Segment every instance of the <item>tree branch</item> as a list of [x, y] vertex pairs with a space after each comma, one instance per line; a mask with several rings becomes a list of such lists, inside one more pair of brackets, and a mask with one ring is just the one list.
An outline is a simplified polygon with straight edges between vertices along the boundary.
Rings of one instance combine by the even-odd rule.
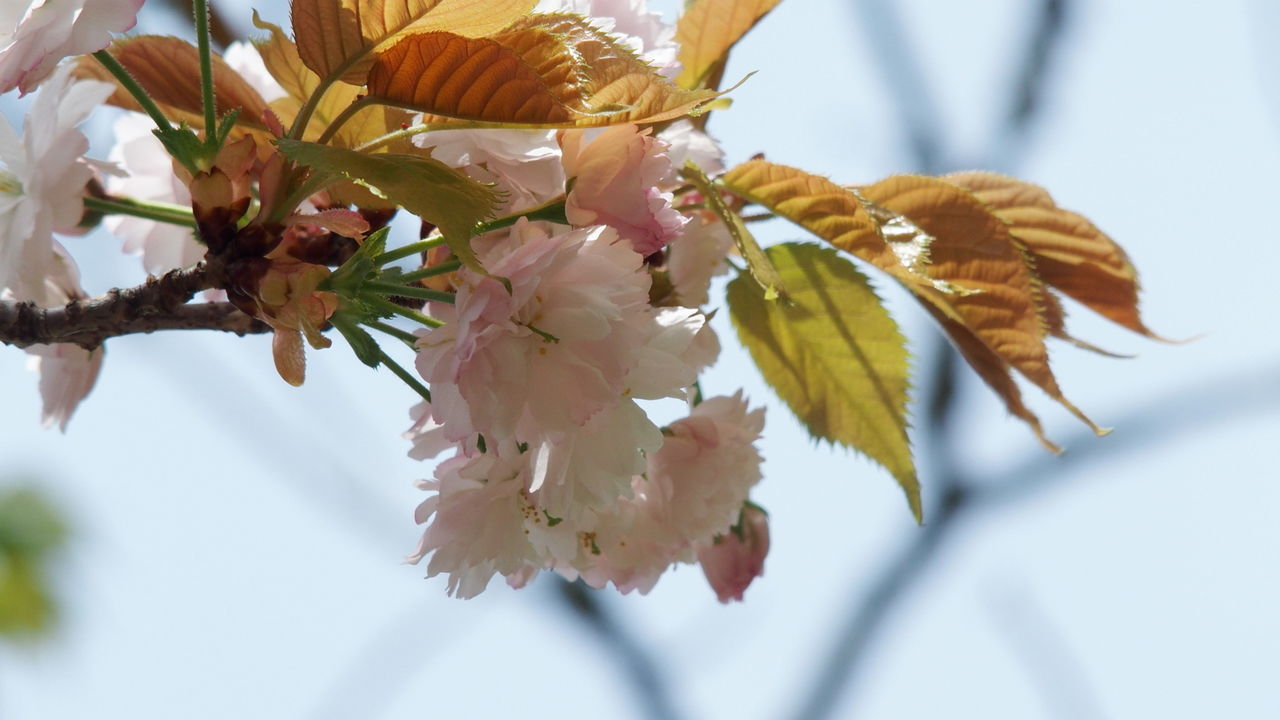
[[18, 347], [40, 344], [73, 343], [89, 349], [97, 348], [108, 338], [123, 335], [177, 329], [207, 329], [233, 332], [239, 335], [267, 332], [271, 329], [264, 323], [243, 313], [229, 303], [187, 304], [197, 292], [215, 287], [213, 274], [204, 262], [185, 270], [173, 270], [160, 277], [150, 276], [144, 284], [127, 290], [114, 289], [96, 298], [74, 300], [61, 307], [42, 308], [30, 302], [0, 301], [0, 342]]

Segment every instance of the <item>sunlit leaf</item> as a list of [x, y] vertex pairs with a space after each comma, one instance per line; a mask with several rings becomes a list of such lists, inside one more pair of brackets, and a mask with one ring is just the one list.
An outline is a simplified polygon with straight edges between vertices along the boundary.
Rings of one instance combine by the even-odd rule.
[[[185, 40], [166, 36], [136, 36], [117, 39], [108, 51], [126, 69], [173, 120], [182, 120], [194, 127], [203, 127], [203, 104], [200, 83], [200, 64], [197, 49]], [[254, 88], [216, 54], [212, 57], [217, 114], [221, 116], [234, 109], [240, 109], [237, 124], [265, 130], [262, 114], [268, 105]], [[90, 56], [86, 56], [77, 63], [76, 75], [116, 84], [115, 78]], [[142, 110], [127, 91], [119, 87], [107, 101], [114, 105], [137, 111]]]
[[508, 33], [535, 29], [550, 33], [560, 38], [563, 46], [571, 48], [578, 59], [575, 68], [588, 95], [631, 73], [655, 72], [654, 68], [631, 48], [622, 42], [615, 36], [601, 30], [589, 18], [568, 13], [553, 13], [549, 14], [531, 14], [514, 22], [504, 32]]
[[512, 127], [588, 127], [627, 123], [655, 123], [686, 115], [720, 94], [712, 91], [688, 91], [675, 86], [634, 53], [580, 19], [568, 15], [532, 16], [491, 37], [469, 38], [445, 32], [411, 34], [380, 55], [367, 76], [371, 99], [435, 116]]
[[902, 335], [862, 273], [832, 250], [809, 244], [784, 244], [768, 248], [768, 254], [789, 290], [789, 302], [766, 302], [751, 279], [740, 276], [728, 285], [729, 306], [738, 334], [767, 381], [814, 436], [858, 450], [885, 467], [902, 486], [917, 522], [922, 518], [920, 490], [910, 450], [906, 409], [909, 385], [908, 355]]
[[576, 125], [583, 126], [625, 123], [652, 123], [678, 118], [715, 99], [720, 94], [706, 90], [691, 91], [675, 84], [662, 75], [647, 61], [615, 36], [601, 30], [587, 18], [564, 13], [530, 15], [512, 24], [511, 28], [540, 28], [561, 37], [579, 60], [578, 71], [584, 78], [590, 116], [578, 120]]
[[855, 193], [823, 177], [794, 168], [762, 160], [753, 160], [733, 168], [719, 180], [720, 184], [739, 196], [761, 205], [778, 215], [792, 221], [819, 237], [891, 274], [908, 285], [929, 284], [930, 280], [924, 271], [932, 238], [926, 235], [886, 237]]
[[363, 85], [377, 53], [390, 46], [405, 34], [443, 30], [459, 36], [476, 37], [495, 32], [532, 10], [537, 0], [348, 0], [294, 0], [291, 13], [294, 34], [300, 56], [306, 66], [327, 82], [336, 78], [355, 85]]
[[938, 306], [956, 310], [964, 325], [998, 356], [1100, 434], [1106, 433], [1064, 397], [1051, 369], [1044, 341], [1046, 329], [1041, 316], [1043, 288], [1022, 246], [1010, 234], [1008, 225], [989, 211], [986, 205], [966, 190], [936, 178], [906, 175], [892, 177], [859, 190], [869, 201], [910, 218], [935, 239], [930, 246], [929, 275], [967, 291], [953, 294], [915, 289], [917, 296]]
[[1010, 414], [1026, 422], [1043, 445], [1052, 452], [1060, 453], [1062, 449], [1048, 438], [1038, 417], [1023, 402], [1021, 392], [1013, 377], [1010, 365], [961, 322], [951, 318], [936, 305], [922, 302], [923, 307], [929, 312], [961, 355], [979, 376], [1001, 399]]
[[765, 299], [771, 301], [787, 295], [784, 284], [778, 272], [749, 231], [740, 216], [728, 208], [721, 197], [720, 192], [701, 169], [691, 161], [687, 161], [681, 173], [684, 178], [690, 181], [703, 197], [709, 209], [716, 214], [725, 225], [747, 265], [750, 274], [763, 290]]
[[759, 21], [778, 4], [781, 0], [696, 0], [687, 5], [677, 24], [675, 40], [681, 49], [678, 58], [683, 68], [675, 83], [686, 90], [704, 86], [716, 90], [716, 85], [707, 82], [724, 60], [731, 49]]
[[[369, 93], [372, 98], [438, 116], [498, 123], [537, 125], [571, 125], [582, 104], [580, 79], [574, 71], [575, 61], [569, 53], [548, 54], [547, 48], [564, 48], [554, 36], [544, 30], [532, 29], [507, 35], [505, 43], [492, 38], [469, 38], [446, 32], [432, 32], [408, 36], [379, 56], [369, 73]], [[527, 59], [521, 49], [531, 54]]]
[[947, 175], [944, 179], [969, 190], [991, 207], [994, 213], [1009, 225], [1012, 233], [1032, 254], [1037, 272], [1045, 282], [1118, 324], [1149, 337], [1156, 337], [1141, 320], [1138, 308], [1139, 283], [1136, 270], [1122, 248], [1082, 215], [1059, 208], [1048, 192], [1038, 186], [998, 174], [974, 171]]
[[697, 111], [703, 105], [719, 97], [721, 93], [710, 90], [688, 90], [680, 89], [663, 76], [650, 72], [630, 72], [598, 89], [590, 98], [590, 107], [596, 113], [579, 120], [575, 125], [585, 127], [624, 123], [649, 124], [676, 119]]
[[376, 189], [390, 201], [440, 228], [450, 248], [461, 261], [474, 268], [480, 267], [469, 245], [469, 238], [478, 223], [490, 217], [497, 203], [494, 190], [429, 157], [397, 154], [367, 154], [303, 141], [281, 140], [276, 145], [286, 157], [317, 172], [358, 181]]

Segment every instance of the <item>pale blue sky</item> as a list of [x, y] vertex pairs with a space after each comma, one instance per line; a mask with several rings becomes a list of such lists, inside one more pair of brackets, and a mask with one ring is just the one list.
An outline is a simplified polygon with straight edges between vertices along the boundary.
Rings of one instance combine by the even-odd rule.
[[[1138, 359], [1112, 360], [1057, 345], [1054, 363], [1066, 394], [1106, 426], [1131, 408], [1215, 378], [1241, 379], [1243, 394], [1272, 404], [1221, 422], [1197, 396], [1174, 408], [1197, 428], [1131, 453], [1078, 464], [1060, 488], [1009, 510], [975, 515], [891, 618], [854, 699], [835, 716], [865, 719], [1082, 717], [1063, 702], [1046, 711], [1037, 678], [1065, 651], [1108, 718], [1276, 717], [1280, 712], [1279, 524], [1280, 474], [1270, 453], [1280, 438], [1280, 339], [1273, 313], [1280, 248], [1271, 220], [1280, 156], [1280, 57], [1265, 47], [1280, 30], [1280, 13], [1268, 2], [1080, 2], [1020, 176], [1047, 186], [1062, 205], [1084, 212], [1125, 246], [1142, 272], [1148, 323], [1169, 337], [1206, 336], [1183, 347], [1151, 343], [1071, 307], [1074, 334]], [[549, 582], [517, 593], [497, 582], [477, 601], [448, 600], [443, 583], [399, 562], [416, 538], [412, 481], [430, 470], [404, 456], [409, 392], [387, 373], [371, 374], [342, 348], [312, 354], [307, 385], [295, 390], [275, 378], [266, 339], [174, 334], [112, 340], [99, 384], [64, 434], [39, 430], [37, 390], [20, 351], [0, 349], [0, 470], [40, 475], [78, 532], [59, 576], [66, 624], [39, 650], [0, 649], [0, 718], [18, 720], [59, 718], [642, 717], [614, 664], [550, 597]], [[896, 485], [868, 461], [813, 446], [737, 349], [723, 312], [716, 320], [727, 352], [703, 385], [709, 393], [745, 392], [768, 409], [765, 479], [756, 497], [772, 513], [773, 547], [766, 572], [739, 606], [720, 607], [696, 567], [671, 572], [648, 597], [609, 598], [630, 628], [656, 655], [687, 718], [784, 717], [824, 659], [828, 639], [879, 567], [915, 530]], [[756, 152], [850, 183], [869, 182], [907, 167], [896, 117], [849, 0], [788, 0], [740, 47], [728, 75], [758, 71], [711, 126], [736, 162]], [[954, 143], [967, 157], [984, 153], [1031, 2], [899, 2]], [[975, 380], [964, 388], [965, 459], [973, 468], [1003, 469], [1044, 451]], [[69, 240], [91, 292], [141, 279], [139, 265], [108, 236]], [[877, 275], [914, 352], [927, 354], [939, 337], [922, 312]], [[1028, 391], [1050, 434], [1065, 440], [1078, 429], [1068, 413]], [[799, 239], [801, 231], [773, 222], [759, 232], [768, 241]], [[1139, 431], [1121, 425], [1105, 444]]]

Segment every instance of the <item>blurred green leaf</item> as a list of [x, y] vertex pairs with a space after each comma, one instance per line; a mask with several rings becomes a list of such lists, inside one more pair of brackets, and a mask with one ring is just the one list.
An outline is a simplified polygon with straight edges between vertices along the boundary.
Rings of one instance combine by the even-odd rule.
[[40, 493], [29, 488], [17, 488], [0, 492], [0, 636], [16, 637], [35, 636], [47, 631], [51, 626], [55, 608], [44, 578], [49, 555], [64, 544], [67, 534], [66, 525], [57, 512]]
[[0, 493], [0, 550], [25, 555], [37, 555], [56, 548], [66, 539], [66, 528], [58, 514], [39, 493], [29, 488], [17, 488]]

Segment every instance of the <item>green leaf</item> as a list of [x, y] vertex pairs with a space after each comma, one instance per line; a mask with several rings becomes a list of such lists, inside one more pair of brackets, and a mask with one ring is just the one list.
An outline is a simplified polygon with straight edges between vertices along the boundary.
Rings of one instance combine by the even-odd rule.
[[186, 167], [195, 171], [206, 170], [211, 164], [211, 160], [206, 143], [189, 127], [184, 123], [177, 127], [157, 128], [152, 131], [166, 149], [166, 151]]
[[687, 161], [680, 175], [692, 183], [705, 200], [707, 207], [715, 213], [727, 227], [740, 253], [746, 262], [751, 275], [764, 291], [765, 299], [772, 301], [787, 295], [784, 284], [779, 274], [747, 228], [742, 219], [725, 205], [719, 191], [713, 184], [702, 169], [691, 161]]
[[276, 144], [287, 158], [328, 176], [353, 180], [374, 188], [392, 202], [440, 228], [448, 245], [458, 259], [474, 270], [483, 271], [470, 247], [469, 239], [478, 224], [491, 217], [497, 202], [497, 190], [473, 180], [432, 158], [424, 156], [393, 154], [369, 154], [297, 140], [283, 139]]
[[376, 341], [368, 332], [354, 324], [351, 318], [339, 311], [331, 319], [331, 323], [347, 341], [356, 356], [367, 366], [377, 368], [381, 363], [381, 352], [380, 347]]
[[768, 248], [768, 256], [788, 288], [788, 301], [767, 303], [749, 279], [741, 275], [727, 287], [730, 312], [740, 338], [768, 382], [814, 436], [858, 450], [886, 468], [902, 486], [917, 522], [922, 519], [920, 490], [909, 443], [906, 410], [908, 398], [908, 357], [903, 336], [862, 273], [833, 250], [811, 244], [784, 244]]
[[377, 276], [378, 267], [374, 259], [385, 251], [386, 240], [389, 234], [389, 227], [383, 227], [368, 236], [353, 255], [330, 275], [322, 284], [321, 289], [332, 291], [345, 298], [352, 299], [360, 296], [364, 284]]

